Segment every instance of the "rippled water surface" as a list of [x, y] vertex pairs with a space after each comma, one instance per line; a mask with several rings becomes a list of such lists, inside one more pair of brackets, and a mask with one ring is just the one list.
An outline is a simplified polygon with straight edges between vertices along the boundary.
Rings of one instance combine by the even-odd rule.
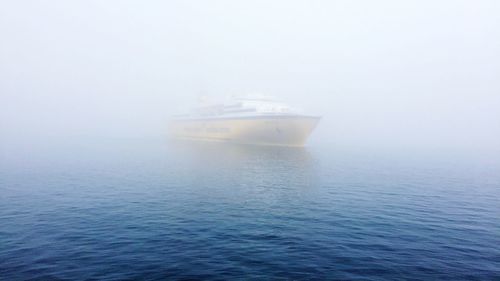
[[161, 141], [129, 141], [117, 140], [94, 144], [31, 148], [13, 151], [6, 149], [2, 152], [0, 176], [0, 280], [96, 279], [101, 280], [144, 279], [280, 279], [302, 280], [323, 279], [397, 280], [407, 279], [426, 280], [500, 280], [500, 168], [493, 156], [480, 158], [430, 153], [347, 150], [318, 145], [305, 148], [273, 148], [203, 143], [169, 143]]

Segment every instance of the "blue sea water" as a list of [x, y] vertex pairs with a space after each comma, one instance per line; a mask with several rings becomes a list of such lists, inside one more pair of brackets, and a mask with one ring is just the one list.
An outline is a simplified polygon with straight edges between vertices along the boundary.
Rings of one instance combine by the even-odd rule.
[[63, 145], [2, 151], [0, 165], [0, 280], [197, 280], [335, 280], [500, 280], [500, 166], [497, 157], [462, 156], [451, 153], [405, 151], [400, 153], [370, 149], [343, 149], [328, 145], [312, 145], [306, 148], [280, 148], [207, 143], [171, 143], [159, 140], [124, 141], [114, 140], [78, 145]]

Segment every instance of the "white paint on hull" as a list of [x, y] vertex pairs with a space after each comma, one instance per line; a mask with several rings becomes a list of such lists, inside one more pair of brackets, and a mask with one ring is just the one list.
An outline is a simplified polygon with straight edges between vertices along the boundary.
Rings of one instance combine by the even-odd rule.
[[245, 144], [292, 146], [304, 146], [308, 138], [321, 118], [317, 117], [298, 115], [270, 115], [266, 116], [221, 118], [189, 119], [182, 119], [172, 120], [169, 125], [169, 132], [172, 137], [187, 139], [214, 141], [221, 141]]

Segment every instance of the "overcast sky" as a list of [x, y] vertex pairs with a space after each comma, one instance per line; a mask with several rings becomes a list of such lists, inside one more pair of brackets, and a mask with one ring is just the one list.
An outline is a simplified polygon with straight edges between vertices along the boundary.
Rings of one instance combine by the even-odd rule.
[[275, 96], [324, 117], [313, 139], [317, 142], [434, 147], [450, 145], [458, 147], [498, 149], [500, 145], [500, 1], [444, 1], [137, 1], [3, 1], [0, 5], [0, 143], [27, 140], [156, 136], [163, 137], [169, 115], [193, 103], [200, 94], [225, 96], [234, 93], [258, 92]]

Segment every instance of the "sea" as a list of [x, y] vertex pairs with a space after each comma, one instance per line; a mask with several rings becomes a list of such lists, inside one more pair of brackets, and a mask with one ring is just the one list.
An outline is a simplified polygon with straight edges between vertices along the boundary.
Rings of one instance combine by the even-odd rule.
[[203, 142], [179, 142], [155, 139], [109, 139], [76, 143], [42, 144], [2, 148], [0, 157], [0, 280], [500, 280], [500, 159], [494, 155], [435, 150], [390, 149], [340, 146], [324, 143], [311, 144], [303, 148], [270, 147]]

